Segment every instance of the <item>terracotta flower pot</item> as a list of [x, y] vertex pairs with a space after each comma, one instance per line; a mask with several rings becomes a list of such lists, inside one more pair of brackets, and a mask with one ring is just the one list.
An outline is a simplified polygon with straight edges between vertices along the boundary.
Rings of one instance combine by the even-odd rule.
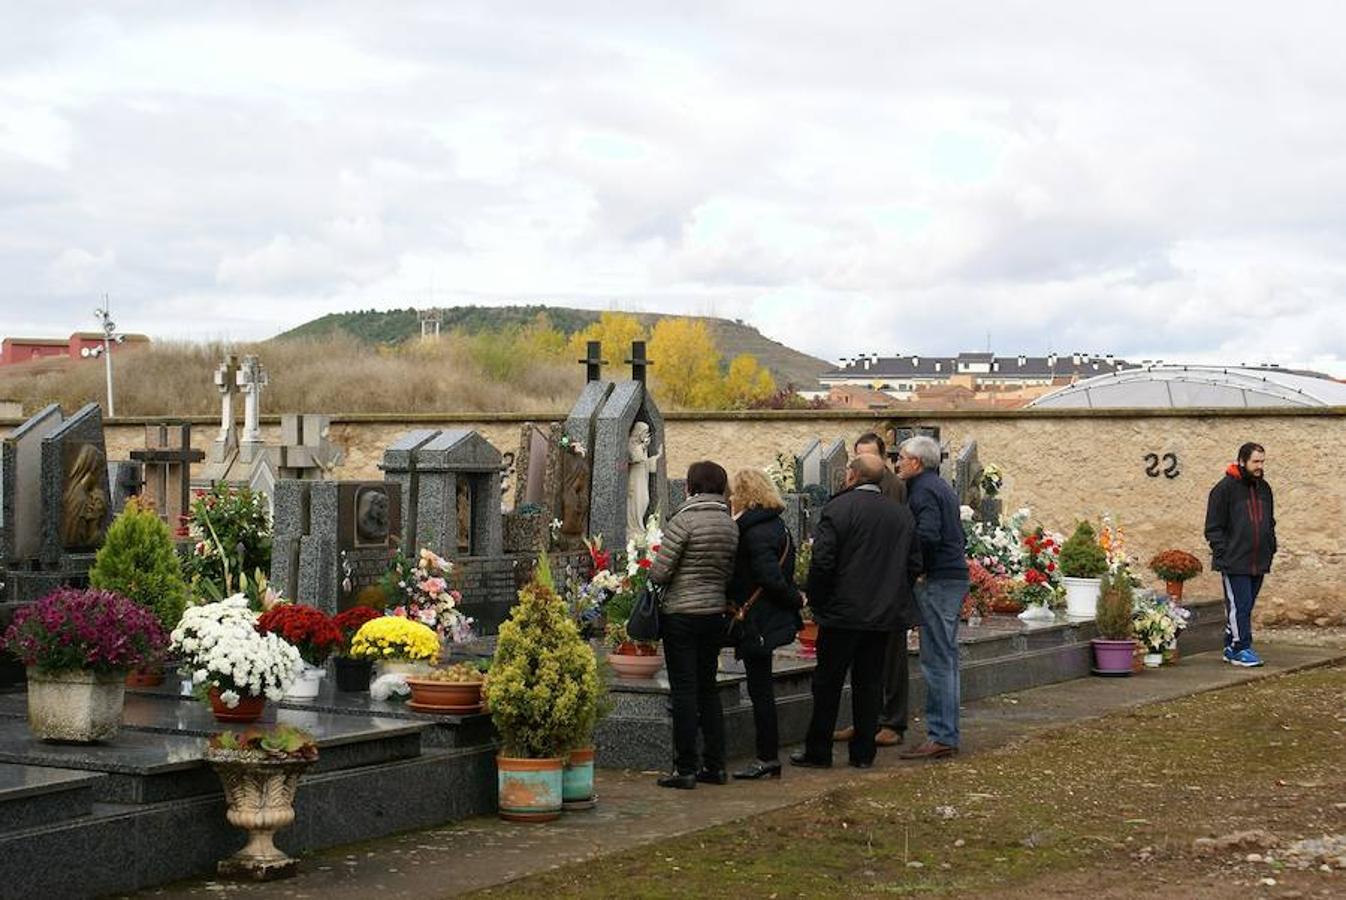
[[607, 658], [609, 663], [618, 677], [636, 679], [651, 679], [663, 665], [663, 658], [656, 653], [652, 655], [644, 653], [624, 653], [620, 647], [610, 653]]
[[806, 621], [796, 636], [801, 648], [801, 655], [807, 657], [814, 657], [816, 653], [816, 644], [818, 633], [818, 624], [814, 621]]
[[131, 688], [150, 688], [162, 685], [165, 680], [165, 674], [163, 668], [139, 669], [128, 672], [125, 679], [125, 686]]
[[450, 682], [409, 676], [406, 680], [411, 692], [411, 699], [407, 702], [408, 707], [417, 711], [458, 714], [474, 714], [482, 711], [482, 694], [483, 682]]
[[261, 719], [266, 701], [264, 696], [258, 697], [247, 695], [241, 696], [237, 705], [231, 709], [220, 697], [219, 689], [212, 688], [209, 693], [209, 701], [216, 720], [220, 722], [255, 722]]
[[504, 820], [519, 822], [546, 822], [560, 818], [563, 806], [563, 769], [566, 758], [532, 759], [497, 756], [499, 813]]
[[1166, 594], [1177, 604], [1182, 601], [1184, 581], [1165, 581]]

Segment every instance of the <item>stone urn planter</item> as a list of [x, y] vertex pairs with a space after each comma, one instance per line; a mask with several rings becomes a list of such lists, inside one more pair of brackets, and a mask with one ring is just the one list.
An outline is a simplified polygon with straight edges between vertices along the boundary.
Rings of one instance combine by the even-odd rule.
[[1101, 586], [1101, 578], [1080, 578], [1067, 576], [1062, 579], [1066, 592], [1067, 617], [1073, 620], [1094, 619]]
[[547, 822], [559, 818], [563, 808], [563, 773], [565, 758], [534, 759], [497, 756], [499, 813], [504, 820], [519, 822]]
[[38, 739], [50, 741], [89, 743], [112, 739], [119, 732], [123, 712], [126, 672], [116, 672], [104, 674], [81, 670], [49, 673], [40, 672], [35, 666], [27, 669], [27, 705], [29, 728]]
[[632, 679], [651, 679], [663, 666], [663, 659], [656, 648], [643, 648], [635, 644], [625, 643], [610, 652], [607, 659], [617, 677]]
[[312, 763], [311, 759], [292, 758], [260, 759], [248, 754], [208, 750], [206, 758], [220, 778], [228, 807], [227, 818], [231, 824], [247, 833], [247, 842], [241, 850], [217, 864], [219, 875], [261, 881], [285, 877], [294, 874], [298, 861], [276, 848], [274, 834], [293, 823], [295, 816], [293, 804], [301, 775]]
[[570, 751], [563, 769], [563, 810], [568, 811], [578, 811], [592, 809], [596, 804], [594, 789], [594, 770], [595, 748], [590, 747]]

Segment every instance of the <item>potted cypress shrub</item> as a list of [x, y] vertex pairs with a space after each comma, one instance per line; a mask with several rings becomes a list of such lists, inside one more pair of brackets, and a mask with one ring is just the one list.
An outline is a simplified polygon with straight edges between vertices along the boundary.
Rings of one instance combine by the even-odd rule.
[[563, 802], [563, 768], [568, 752], [588, 745], [602, 688], [593, 651], [583, 639], [554, 588], [546, 555], [541, 556], [532, 579], [521, 591], [508, 619], [501, 625], [486, 692], [486, 701], [503, 746], [497, 759], [500, 815], [507, 820], [527, 822], [550, 821], [560, 816]]
[[1094, 656], [1094, 674], [1106, 676], [1127, 676], [1131, 674], [1136, 642], [1133, 636], [1133, 617], [1134, 597], [1130, 579], [1124, 571], [1115, 576], [1108, 572], [1102, 576], [1096, 610], [1096, 623], [1098, 637], [1091, 640]]
[[1074, 532], [1063, 544], [1060, 549], [1059, 562], [1067, 597], [1067, 616], [1073, 619], [1089, 619], [1095, 617], [1100, 585], [1100, 576], [1108, 571], [1108, 563], [1105, 550], [1099, 543], [1095, 529], [1087, 522], [1078, 522]]
[[151, 611], [114, 592], [63, 587], [17, 611], [0, 644], [27, 665], [28, 719], [32, 734], [43, 740], [89, 743], [113, 738], [121, 726], [126, 672], [162, 655], [168, 637]]
[[[152, 612], [167, 633], [176, 627], [187, 604], [189, 592], [168, 527], [153, 510], [133, 497], [109, 528], [89, 574], [89, 583], [94, 588], [114, 592], [139, 604]], [[127, 676], [127, 685], [135, 687], [156, 686], [164, 681], [162, 658], [149, 658], [143, 667], [131, 671]]]

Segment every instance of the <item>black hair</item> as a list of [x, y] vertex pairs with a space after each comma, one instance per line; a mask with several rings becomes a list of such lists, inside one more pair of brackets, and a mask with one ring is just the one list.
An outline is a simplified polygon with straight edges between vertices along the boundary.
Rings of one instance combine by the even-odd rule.
[[726, 494], [728, 489], [728, 476], [726, 470], [716, 462], [706, 460], [693, 463], [689, 468], [687, 474], [687, 491], [689, 495], [702, 494]]
[[885, 440], [876, 433], [872, 432], [867, 432], [856, 439], [852, 447], [857, 447], [862, 444], [873, 444], [877, 446], [878, 450], [878, 454], [881, 458], [886, 457], [887, 451]]
[[1237, 456], [1238, 464], [1242, 467], [1246, 467], [1246, 464], [1254, 452], [1260, 452], [1265, 453], [1265, 448], [1260, 444], [1253, 442], [1248, 442], [1241, 445], [1238, 451]]

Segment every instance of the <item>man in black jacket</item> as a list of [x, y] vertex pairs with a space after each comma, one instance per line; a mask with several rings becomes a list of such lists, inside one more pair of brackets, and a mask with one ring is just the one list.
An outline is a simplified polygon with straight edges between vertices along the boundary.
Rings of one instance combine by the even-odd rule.
[[816, 670], [813, 679], [813, 712], [803, 751], [790, 756], [796, 766], [830, 767], [832, 738], [846, 672], [850, 669], [854, 731], [849, 743], [849, 764], [865, 769], [873, 764], [884, 654], [889, 635], [898, 622], [915, 615], [911, 587], [921, 570], [921, 557], [914, 538], [914, 523], [908, 510], [883, 496], [878, 486], [884, 465], [880, 457], [862, 453], [848, 464], [846, 488], [823, 508], [814, 536], [813, 552], [806, 591], [818, 629]]
[[1209, 492], [1204, 534], [1212, 552], [1212, 569], [1221, 573], [1226, 603], [1225, 659], [1235, 666], [1254, 667], [1264, 664], [1252, 647], [1251, 614], [1265, 574], [1269, 571], [1276, 548], [1274, 503], [1271, 489], [1264, 479], [1265, 451], [1260, 444], [1249, 442], [1239, 448], [1236, 463], [1230, 465], [1221, 479]]

